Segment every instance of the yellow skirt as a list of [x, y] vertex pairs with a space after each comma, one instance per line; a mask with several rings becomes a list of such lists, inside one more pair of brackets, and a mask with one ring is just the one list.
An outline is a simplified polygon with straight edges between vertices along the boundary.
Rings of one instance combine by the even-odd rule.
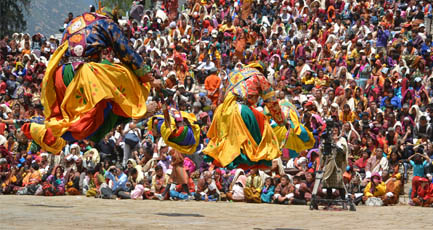
[[[283, 148], [288, 149], [289, 149], [298, 153], [307, 150], [311, 149], [314, 147], [315, 141], [313, 134], [305, 128], [303, 127], [298, 126], [297, 128], [291, 128], [286, 142]], [[286, 127], [282, 126], [277, 126], [273, 128], [273, 130], [276, 135], [278, 139], [279, 143], [282, 143], [286, 137], [287, 129]], [[302, 135], [308, 135], [308, 138], [305, 138], [309, 141], [304, 142], [300, 137]]]
[[242, 153], [246, 155], [251, 162], [258, 162], [262, 160], [269, 161], [279, 157], [281, 153], [276, 135], [274, 134], [268, 121], [265, 121], [261, 142], [257, 145], [255, 141], [251, 135], [242, 118], [239, 109], [239, 105], [236, 101], [236, 97], [231, 93], [229, 93], [222, 104], [216, 109], [213, 121], [207, 135], [210, 140], [207, 146], [202, 152], [211, 157], [218, 162], [219, 162], [223, 168], [232, 162]]
[[[113, 112], [120, 116], [129, 118], [140, 119], [147, 113], [146, 102], [150, 89], [149, 83], [144, 85], [140, 83], [134, 73], [128, 68], [124, 66], [115, 64], [111, 65], [91, 62], [82, 64], [76, 72], [73, 79], [66, 88], [63, 98], [58, 98], [56, 91], [54, 78], [61, 59], [68, 47], [68, 43], [66, 42], [55, 51], [49, 63], [42, 84], [42, 90], [41, 101], [44, 108], [44, 114], [46, 118], [44, 125], [31, 124], [30, 131], [33, 139], [44, 149], [54, 153], [60, 153], [66, 142], [62, 137], [72, 125], [76, 125], [83, 121], [84, 123], [85, 116], [91, 113], [99, 102], [104, 101], [109, 101], [113, 106]], [[47, 129], [51, 129], [53, 135], [57, 141], [49, 146], [43, 142]], [[61, 115], [54, 117], [52, 108], [57, 105]]]

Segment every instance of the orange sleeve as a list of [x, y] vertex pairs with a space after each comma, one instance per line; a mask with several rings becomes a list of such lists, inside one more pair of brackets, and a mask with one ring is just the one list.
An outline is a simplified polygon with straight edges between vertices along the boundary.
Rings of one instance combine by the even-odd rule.
[[208, 76], [205, 80], [205, 89], [209, 91], [210, 91], [210, 83], [209, 82], [210, 80]]

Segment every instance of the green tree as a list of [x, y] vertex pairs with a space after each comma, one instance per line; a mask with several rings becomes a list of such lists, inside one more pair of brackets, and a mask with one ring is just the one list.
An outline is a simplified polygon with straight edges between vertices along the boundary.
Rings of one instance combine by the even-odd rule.
[[113, 9], [116, 8], [119, 10], [119, 15], [124, 16], [126, 15], [126, 11], [127, 13], [130, 9], [132, 5], [133, 0], [102, 0], [101, 2], [103, 7], [108, 7]]
[[22, 32], [26, 30], [27, 24], [24, 18], [24, 12], [28, 13], [29, 6], [31, 0], [0, 0], [0, 36], [9, 35], [16, 32]]

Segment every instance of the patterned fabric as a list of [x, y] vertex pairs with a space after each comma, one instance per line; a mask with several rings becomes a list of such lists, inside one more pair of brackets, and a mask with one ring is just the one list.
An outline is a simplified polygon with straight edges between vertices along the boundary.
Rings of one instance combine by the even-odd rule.
[[269, 110], [273, 119], [280, 125], [284, 124], [284, 119], [280, 107], [276, 98], [275, 93], [270, 84], [266, 79], [261, 72], [254, 68], [247, 67], [237, 71], [235, 71], [230, 74], [229, 81], [228, 92], [232, 92], [240, 100], [246, 102], [249, 106], [254, 106], [257, 104], [258, 96], [262, 97], [266, 106]]
[[348, 159], [347, 140], [343, 137], [341, 137], [336, 144], [339, 148], [332, 148], [331, 154], [324, 155], [320, 162], [323, 167], [324, 171], [323, 180], [322, 184], [323, 188], [344, 188], [343, 177], [343, 173], [346, 168]]
[[173, 114], [179, 114], [179, 111], [171, 111], [170, 115], [171, 123], [171, 127], [167, 127], [163, 115], [156, 115], [149, 119], [147, 124], [149, 132], [152, 132], [153, 126], [156, 118], [156, 132], [160, 133], [165, 143], [169, 146], [184, 154], [191, 154], [195, 153], [199, 144], [200, 132], [200, 126], [194, 123], [197, 121], [195, 115], [186, 112], [180, 111], [180, 117], [188, 120], [191, 125], [187, 125], [183, 126], [177, 128], [175, 119]]
[[[310, 149], [314, 147], [315, 141], [313, 134], [307, 129], [304, 126], [299, 120], [299, 115], [295, 106], [289, 102], [282, 99], [279, 103], [285, 119], [289, 119], [290, 129], [289, 135], [286, 140], [284, 148], [289, 149], [290, 152], [297, 153]], [[271, 125], [274, 132], [277, 136], [279, 143], [283, 143], [286, 138], [287, 128], [283, 126], [279, 126], [275, 121], [271, 120]], [[269, 114], [269, 110], [265, 110], [265, 114]]]
[[[241, 115], [242, 119], [246, 126], [250, 134], [258, 146], [261, 142], [265, 124], [265, 116], [256, 110], [245, 105], [241, 105]], [[262, 167], [264, 168], [272, 166], [272, 161], [268, 160], [261, 160], [257, 162], [251, 161], [241, 150], [241, 154], [237, 157], [229, 164], [225, 168], [231, 169], [242, 168], [246, 170], [252, 167]], [[204, 160], [207, 162], [213, 162], [217, 165], [222, 164], [211, 157], [206, 155]]]
[[[112, 20], [100, 15], [87, 13], [72, 20], [63, 35], [62, 43], [50, 58], [42, 83], [41, 102], [44, 108], [44, 114], [46, 118], [44, 125], [34, 123], [26, 124], [24, 128], [34, 141], [44, 149], [55, 154], [59, 153], [67, 141], [87, 139], [97, 142], [117, 124], [126, 122], [130, 118], [139, 119], [143, 117], [147, 111], [146, 106], [146, 101], [151, 85], [140, 83], [135, 72], [142, 74], [146, 67], [140, 55], [136, 53], [128, 44], [128, 39], [124, 37], [120, 28]], [[121, 59], [122, 65], [104, 64], [84, 60], [99, 60], [101, 51], [110, 47], [117, 58]], [[82, 60], [75, 62], [67, 62], [70, 60]]]
[[116, 57], [120, 59], [122, 63], [132, 69], [139, 78], [149, 71], [140, 55], [133, 50], [133, 48], [128, 45], [128, 39], [124, 36], [120, 27], [112, 20], [107, 17], [94, 13], [86, 13], [72, 20], [68, 25], [62, 37], [62, 43], [69, 41], [69, 48], [63, 57], [85, 57], [94, 58], [98, 60], [102, 51], [108, 48], [112, 49]]
[[194, 135], [193, 131], [190, 127], [186, 126], [183, 126], [178, 128], [178, 132], [177, 133], [173, 133], [170, 137], [169, 140], [182, 146], [194, 145], [196, 142], [195, 138], [194, 140]]
[[53, 186], [55, 185], [48, 183], [50, 182], [45, 182], [42, 187], [44, 197], [45, 196], [55, 196], [64, 195], [65, 192], [63, 187], [57, 186]]
[[206, 155], [207, 160], [214, 160], [217, 166], [232, 168], [232, 166], [244, 168], [248, 168], [264, 166], [270, 166], [273, 159], [278, 158], [281, 154], [277, 138], [267, 120], [263, 118], [263, 131], [261, 131], [261, 119], [257, 119], [253, 111], [247, 106], [243, 105], [241, 112], [237, 98], [232, 92], [228, 92], [223, 104], [219, 105], [215, 112], [214, 119], [207, 135], [210, 140], [208, 145], [203, 151]]

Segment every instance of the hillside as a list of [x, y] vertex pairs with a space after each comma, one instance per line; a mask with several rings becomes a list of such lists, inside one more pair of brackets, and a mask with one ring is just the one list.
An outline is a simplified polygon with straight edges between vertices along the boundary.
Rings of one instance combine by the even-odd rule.
[[74, 16], [79, 15], [89, 9], [89, 5], [95, 4], [95, 0], [31, 0], [30, 12], [26, 18], [27, 22], [27, 32], [31, 34], [37, 33], [41, 33], [48, 36], [54, 34], [59, 33], [59, 29], [62, 25], [67, 16], [68, 12], [73, 12]]

